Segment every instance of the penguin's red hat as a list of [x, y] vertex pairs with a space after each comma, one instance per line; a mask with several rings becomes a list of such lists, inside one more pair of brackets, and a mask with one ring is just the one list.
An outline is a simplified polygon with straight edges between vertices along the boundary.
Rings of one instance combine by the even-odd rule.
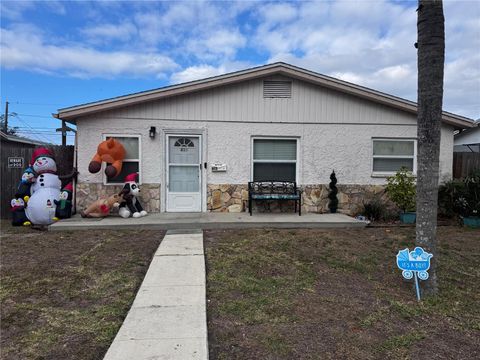
[[40, 148], [35, 149], [32, 155], [31, 162], [29, 163], [34, 164], [38, 157], [48, 157], [54, 159], [54, 155], [50, 149], [44, 147], [40, 147]]
[[132, 173], [126, 176], [124, 182], [135, 182], [137, 181], [138, 173], [136, 172], [134, 173]]
[[63, 191], [68, 191], [72, 193], [73, 191], [73, 186], [72, 182], [68, 183], [63, 189]]

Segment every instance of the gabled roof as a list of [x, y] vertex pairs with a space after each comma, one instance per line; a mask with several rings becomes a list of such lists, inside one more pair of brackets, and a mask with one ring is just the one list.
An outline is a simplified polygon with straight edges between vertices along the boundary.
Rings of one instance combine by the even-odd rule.
[[0, 138], [1, 138], [7, 141], [22, 143], [28, 144], [34, 146], [51, 145], [51, 143], [44, 142], [18, 136], [14, 135], [6, 134], [4, 131], [0, 131]]
[[[417, 113], [417, 104], [411, 101], [351, 83], [281, 62], [257, 67], [213, 77], [141, 92], [60, 109], [57, 114], [52, 114], [55, 117], [75, 124], [76, 118], [98, 112], [141, 103], [195, 92], [221, 86], [233, 84], [248, 80], [274, 75], [283, 75], [348, 94], [412, 113]], [[443, 121], [457, 128], [469, 128], [475, 126], [473, 120], [468, 118], [443, 111]]]

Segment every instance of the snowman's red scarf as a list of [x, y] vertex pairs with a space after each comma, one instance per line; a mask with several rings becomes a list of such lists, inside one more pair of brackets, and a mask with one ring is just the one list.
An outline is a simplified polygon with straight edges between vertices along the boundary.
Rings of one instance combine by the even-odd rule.
[[39, 175], [47, 173], [52, 174], [56, 174], [56, 171], [50, 170], [47, 170], [43, 171], [39, 173], [36, 173]]

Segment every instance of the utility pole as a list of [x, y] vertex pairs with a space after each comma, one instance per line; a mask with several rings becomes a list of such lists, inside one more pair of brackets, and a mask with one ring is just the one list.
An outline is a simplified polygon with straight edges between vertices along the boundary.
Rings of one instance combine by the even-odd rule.
[[5, 111], [4, 120], [4, 133], [7, 134], [8, 134], [8, 107], [9, 103], [10, 102], [6, 101]]
[[56, 129], [57, 132], [61, 132], [62, 138], [62, 146], [66, 146], [67, 134], [68, 130], [69, 131], [75, 132], [75, 130], [67, 126], [65, 120], [61, 120], [62, 122], [62, 127]]

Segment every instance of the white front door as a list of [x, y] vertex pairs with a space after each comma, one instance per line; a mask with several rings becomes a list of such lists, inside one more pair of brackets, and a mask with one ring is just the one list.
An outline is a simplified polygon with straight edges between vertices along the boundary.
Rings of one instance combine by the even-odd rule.
[[200, 212], [202, 200], [201, 191], [202, 168], [201, 163], [201, 135], [167, 135], [167, 161], [166, 210], [169, 212]]

